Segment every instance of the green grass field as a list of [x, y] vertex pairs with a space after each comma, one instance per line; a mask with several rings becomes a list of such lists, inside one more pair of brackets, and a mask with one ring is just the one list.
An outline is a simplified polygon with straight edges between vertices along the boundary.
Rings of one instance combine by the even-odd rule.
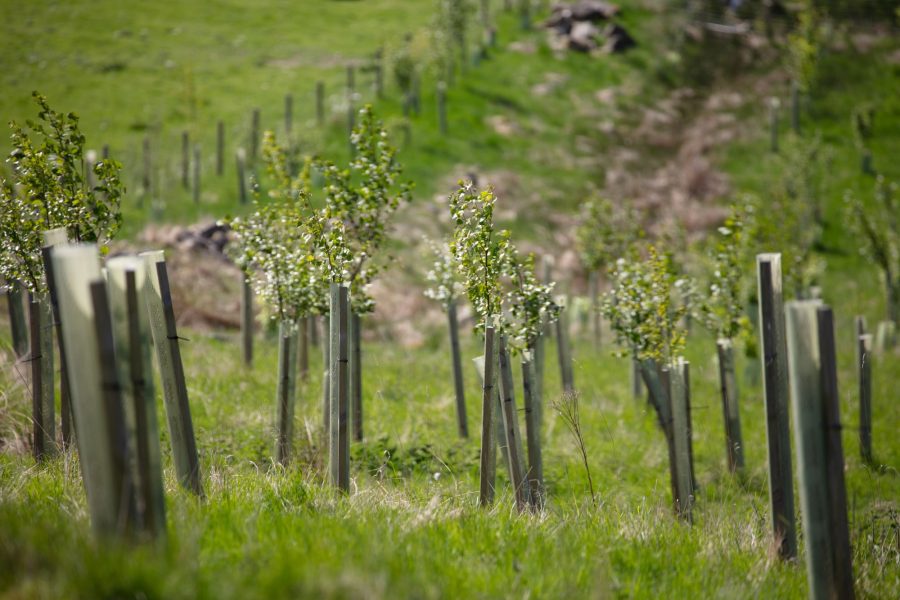
[[[273, 464], [277, 344], [260, 334], [253, 368], [243, 368], [236, 333], [185, 331], [184, 359], [207, 499], [200, 502], [179, 490], [163, 430], [169, 540], [165, 548], [129, 548], [93, 541], [76, 454], [35, 465], [28, 451], [30, 408], [26, 363], [14, 363], [5, 306], [0, 319], [0, 598], [480, 597], [801, 598], [808, 593], [802, 539], [799, 562], [784, 564], [774, 556], [768, 513], [765, 416], [761, 390], [743, 356], [738, 365], [747, 470], [738, 480], [727, 473], [714, 340], [695, 326], [687, 348], [691, 369], [695, 464], [699, 489], [692, 528], [672, 515], [665, 440], [645, 400], [631, 398], [629, 361], [613, 357], [610, 333], [598, 351], [583, 332], [575, 336], [575, 375], [596, 499], [593, 503], [579, 453], [561, 418], [545, 407], [544, 461], [549, 503], [541, 514], [516, 514], [505, 468], [498, 468], [499, 499], [489, 511], [477, 506], [480, 416], [479, 387], [469, 359], [480, 353], [473, 335], [463, 337], [471, 440], [457, 438], [448, 352], [443, 330], [427, 330], [424, 344], [412, 350], [373, 335], [364, 344], [365, 441], [352, 445], [352, 494], [341, 497], [323, 483], [321, 432], [321, 356], [314, 352], [310, 380], [299, 387], [294, 461], [286, 470]], [[280, 130], [283, 94], [292, 92], [300, 147], [340, 159], [345, 156], [344, 60], [357, 59], [411, 31], [420, 37], [430, 19], [431, 3], [372, 0], [356, 2], [203, 2], [20, 4], [0, 0], [0, 116], [21, 120], [31, 115], [29, 92], [39, 88], [57, 108], [78, 112], [92, 148], [108, 143], [125, 164], [130, 189], [124, 208], [126, 237], [153, 220], [189, 222], [242, 210], [237, 204], [231, 151], [248, 135], [251, 107], [262, 107], [264, 126]], [[633, 145], [627, 134], [604, 135], [597, 123], [608, 118], [625, 127], [640, 120], [640, 111], [670, 92], [659, 75], [667, 15], [642, 2], [625, 2], [625, 22], [642, 44], [634, 53], [600, 59], [570, 54], [560, 60], [543, 46], [543, 33], [520, 33], [514, 15], [500, 14], [500, 45], [488, 60], [470, 68], [449, 90], [451, 136], [444, 140], [438, 132], [431, 75], [423, 79], [423, 110], [400, 157], [417, 186], [415, 203], [399, 221], [435, 233], [431, 210], [447, 212], [432, 201], [461, 164], [516, 173], [532, 201], [504, 221], [515, 233], [553, 253], [554, 215], [572, 216], [591, 185], [604, 184], [604, 159], [615, 147]], [[826, 52], [821, 61], [821, 82], [803, 115], [804, 137], [819, 132], [832, 157], [824, 184], [823, 299], [835, 309], [848, 500], [856, 593], [863, 598], [895, 598], [900, 592], [900, 405], [894, 400], [900, 381], [900, 356], [889, 351], [874, 363], [874, 467], [861, 463], [856, 435], [858, 404], [852, 317], [861, 313], [873, 325], [884, 318], [884, 297], [875, 267], [860, 257], [843, 215], [844, 190], [870, 194], [872, 178], [861, 174], [849, 127], [849, 112], [863, 100], [878, 103], [873, 163], [884, 175], [900, 180], [900, 66], [888, 60], [900, 45], [886, 36], [864, 56], [850, 50]], [[736, 191], [765, 195], [785, 167], [781, 156], [769, 154], [764, 109], [747, 104], [737, 115], [744, 135], [716, 149], [713, 157]], [[177, 181], [178, 138], [185, 127], [203, 143], [204, 169], [211, 171], [215, 120], [227, 122], [229, 151], [225, 176], [210, 175], [198, 208]], [[142, 136], [152, 136], [163, 188], [155, 211], [138, 200]], [[391, 82], [376, 109], [400, 141], [403, 122], [397, 89]], [[316, 128], [311, 94], [318, 79], [325, 80], [330, 100], [327, 127]], [[593, 99], [595, 91], [614, 86], [623, 92], [617, 110], [608, 112]], [[548, 349], [546, 395], [557, 395], [561, 389], [553, 346]], [[751, 95], [755, 72], [713, 86]], [[516, 124], [511, 134], [500, 134], [488, 122], [498, 114]], [[422, 272], [425, 261], [405, 252], [402, 271]], [[564, 81], [543, 96], [532, 91], [555, 73]], [[508, 48], [510, 40], [534, 43], [533, 54]], [[635, 143], [633, 148], [652, 163], [660, 152]], [[356, 83], [365, 101], [374, 98], [365, 76]]]

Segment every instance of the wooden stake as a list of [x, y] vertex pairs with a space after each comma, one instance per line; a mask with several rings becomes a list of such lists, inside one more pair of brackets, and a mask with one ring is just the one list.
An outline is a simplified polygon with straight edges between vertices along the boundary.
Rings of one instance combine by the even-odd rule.
[[349, 455], [348, 416], [349, 377], [348, 364], [348, 326], [349, 316], [348, 299], [349, 295], [347, 286], [332, 282], [330, 289], [330, 370], [329, 383], [330, 387], [329, 400], [330, 409], [329, 468], [331, 483], [344, 492], [349, 492]]
[[56, 336], [60, 357], [60, 397], [61, 429], [63, 446], [68, 447], [72, 442], [72, 419], [71, 396], [69, 380], [69, 374], [62, 337], [62, 323], [59, 312], [58, 299], [58, 287], [51, 257], [52, 247], [68, 242], [65, 228], [59, 228], [43, 232], [42, 260], [49, 293], [52, 321], [56, 332]]
[[297, 351], [298, 359], [298, 374], [300, 381], [307, 382], [309, 377], [309, 329], [308, 325], [310, 321], [310, 317], [302, 317], [299, 322], [298, 327], [298, 347]]
[[859, 440], [861, 457], [865, 463], [870, 464], [874, 462], [872, 453], [871, 396], [871, 357], [872, 337], [869, 333], [858, 336], [858, 355], [859, 393], [860, 402], [859, 409]]
[[456, 407], [458, 426], [458, 431], [461, 438], [468, 438], [468, 429], [462, 368], [458, 327], [457, 309], [455, 301], [451, 299], [447, 305], [447, 309], [453, 374], [456, 403]]
[[193, 155], [193, 200], [195, 205], [200, 204], [201, 188], [201, 151], [199, 145], [195, 145]]
[[689, 364], [680, 357], [673, 368], [669, 373], [670, 381], [670, 394], [672, 426], [675, 450], [676, 464], [676, 484], [678, 492], [676, 510], [678, 515], [688, 523], [692, 523], [692, 510], [694, 497], [690, 419], [689, 402]]
[[321, 80], [316, 83], [316, 110], [317, 122], [319, 126], [323, 126], [325, 119], [324, 94], [324, 84]]
[[251, 367], [253, 360], [253, 343], [254, 327], [253, 304], [253, 291], [250, 278], [247, 274], [243, 274], [242, 279], [241, 314], [241, 333], [243, 362], [246, 366]]
[[261, 114], [259, 108], [253, 108], [252, 115], [249, 150], [250, 148], [249, 156], [250, 164], [255, 165], [259, 152], [259, 144], [261, 137]]
[[284, 118], [285, 122], [285, 132], [287, 137], [290, 138], [292, 134], [293, 114], [293, 96], [290, 94], [286, 94], [284, 102], [285, 106]]
[[359, 315], [351, 312], [349, 320], [349, 342], [350, 346], [349, 355], [350, 359], [349, 370], [350, 399], [351, 403], [353, 440], [360, 442], [363, 440], [363, 421], [361, 343], [361, 320]]
[[496, 363], [496, 349], [494, 341], [495, 329], [491, 324], [485, 327], [484, 344], [484, 361], [482, 395], [482, 424], [480, 470], [480, 487], [479, 502], [481, 506], [490, 506], [493, 502], [495, 491], [496, 467], [496, 461], [493, 416], [496, 392], [495, 387], [496, 376], [494, 367]]
[[220, 120], [217, 124], [216, 161], [216, 172], [217, 176], [221, 176], [224, 171], [224, 157], [225, 135], [225, 127], [224, 122]]
[[[633, 397], [640, 400], [644, 395], [644, 388], [641, 377], [640, 363], [635, 359], [631, 359], [631, 388]], [[649, 400], [649, 395], [647, 397]]]
[[145, 136], [142, 143], [143, 157], [142, 191], [142, 196], [152, 196], [151, 181], [152, 166], [151, 161], [150, 138]]
[[11, 331], [14, 352], [18, 358], [24, 357], [28, 351], [29, 346], [28, 333], [28, 329], [26, 322], [21, 282], [16, 281], [8, 281], [6, 290]]
[[40, 461], [55, 453], [55, 418], [54, 411], [55, 403], [53, 361], [53, 330], [51, 306], [48, 297], [40, 300], [32, 299], [30, 303], [30, 351], [32, 404], [33, 444], [32, 450], [35, 460]]
[[771, 98], [769, 102], [770, 141], [770, 148], [771, 152], [776, 153], [779, 151], [778, 126], [778, 108], [779, 102], [777, 98]]
[[764, 389], [768, 450], [769, 490], [773, 535], [781, 559], [791, 559], [797, 556], [788, 413], [788, 367], [786, 346], [780, 254], [759, 254], [757, 259], [761, 362], [764, 375]]
[[830, 307], [819, 306], [816, 314], [820, 364], [820, 380], [824, 418], [824, 429], [827, 485], [828, 489], [829, 522], [832, 544], [831, 597], [846, 599], [852, 599], [854, 595], [849, 527], [848, 523], [846, 490], [844, 472], [845, 466], [841, 435], [842, 428], [840, 417], [833, 313]]
[[182, 132], [181, 141], [182, 141], [181, 166], [181, 175], [182, 185], [185, 190], [190, 188], [189, 170], [190, 158], [190, 145], [189, 134], [186, 130]]
[[[542, 430], [543, 420], [543, 401], [545, 392], [544, 381], [544, 373], [546, 358], [546, 353], [545, 332], [547, 327], [543, 326], [534, 343], [533, 353], [534, 357], [534, 370], [535, 382], [534, 387], [538, 401], [535, 406], [539, 430]], [[542, 321], [546, 321], [546, 315], [542, 315]]]
[[[112, 325], [106, 283], [101, 279], [88, 284], [94, 332], [91, 336], [96, 354], [93, 358], [93, 372], [84, 377], [83, 371], [72, 381], [80, 388], [74, 396], [81, 406], [80, 383], [89, 378], [96, 381], [98, 396], [91, 399], [93, 406], [91, 411], [77, 411], [79, 418], [76, 425], [83, 420], [104, 427], [93, 432], [95, 438], [86, 444], [80, 442], [89, 432], [82, 428], [78, 436], [80, 457], [91, 514], [92, 526], [98, 537], [132, 537], [140, 528], [140, 514], [138, 510], [137, 486], [131, 466], [131, 448], [126, 425], [122, 389], [117, 369]], [[105, 513], [95, 512], [95, 508], [101, 505], [109, 511]], [[103, 460], [87, 460], [88, 456], [101, 459], [101, 452]], [[66, 318], [67, 331], [72, 320]], [[89, 449], [90, 455], [84, 454]]]
[[717, 340], [720, 385], [725, 429], [726, 455], [728, 468], [731, 473], [738, 473], [744, 469], [744, 456], [740, 422], [738, 390], [735, 371], [732, 340], [724, 338]]
[[824, 425], [825, 417], [823, 412], [816, 311], [820, 305], [819, 301], [793, 301], [786, 304], [788, 359], [794, 430], [797, 457], [800, 500], [803, 517], [802, 521], [806, 552], [807, 577], [811, 598], [832, 598], [830, 580], [834, 566], [832, 562], [832, 539], [829, 524], [828, 484], [826, 466]]
[[505, 336], [500, 336], [499, 361], [504, 430], [507, 443], [510, 477], [516, 500], [516, 507], [519, 512], [526, 510], [530, 501], [530, 497], [523, 457], [523, 451], [513, 386], [512, 368], [509, 353]]
[[566, 315], [566, 307], [563, 307], [559, 314], [556, 324], [557, 351], [563, 389], [563, 393], [574, 393], [575, 390], [574, 385], [572, 367], [572, 361], [569, 344], [568, 333], [568, 325]]
[[293, 428], [295, 397], [296, 357], [297, 333], [293, 325], [286, 323], [280, 323], [279, 331], [278, 377], [276, 395], [277, 416], [276, 461], [282, 465], [287, 465], [290, 459], [293, 434]]
[[246, 204], [248, 200], [247, 195], [247, 191], [245, 169], [245, 164], [246, 158], [244, 150], [239, 148], [236, 152], [236, 168], [238, 184], [238, 196], [240, 205]]
[[537, 510], [543, 509], [544, 503], [544, 493], [541, 442], [541, 429], [538, 414], [536, 408], [541, 402], [535, 382], [534, 362], [533, 355], [529, 354], [524, 357], [521, 363], [523, 382], [523, 400], [525, 412], [527, 446], [528, 450], [528, 464], [527, 479], [530, 492], [531, 506]]
[[677, 465], [677, 456], [672, 421], [672, 409], [670, 397], [670, 381], [668, 369], [659, 367], [655, 360], [647, 358], [640, 360], [641, 375], [648, 390], [648, 395], [657, 415], [658, 423], [664, 434], [666, 439], [669, 462], [671, 493], [676, 514], [680, 514], [681, 503], [679, 498], [680, 488], [678, 484]]
[[145, 298], [163, 391], [163, 395], [176, 475], [181, 486], [200, 497], [204, 496], [199, 460], [179, 342], [169, 280], [163, 250], [141, 253], [146, 263], [148, 279]]

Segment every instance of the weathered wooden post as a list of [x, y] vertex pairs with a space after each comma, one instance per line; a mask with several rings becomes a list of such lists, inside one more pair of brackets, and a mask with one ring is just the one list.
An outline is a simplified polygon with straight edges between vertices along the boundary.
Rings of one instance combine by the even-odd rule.
[[530, 497], [523, 457], [523, 450], [514, 393], [512, 370], [506, 336], [500, 336], [499, 360], [503, 423], [507, 445], [510, 477], [516, 500], [517, 510], [521, 512], [527, 508], [530, 502]]
[[324, 84], [321, 80], [316, 83], [316, 110], [317, 124], [320, 126], [324, 125], [325, 117], [324, 94], [325, 96]]
[[798, 82], [796, 80], [792, 80], [791, 85], [791, 122], [792, 128], [795, 134], [799, 135], [801, 131], [800, 130], [800, 91]]
[[241, 318], [241, 331], [242, 351], [243, 361], [246, 366], [252, 366], [253, 356], [253, 342], [254, 328], [253, 305], [253, 291], [250, 278], [247, 274], [242, 274]]
[[[502, 415], [503, 407], [501, 395], [500, 384], [495, 380], [494, 391], [493, 423], [494, 431], [494, 439], [499, 450], [499, 457], [495, 458], [495, 464], [497, 460], [508, 469], [509, 464], [507, 440], [505, 435]], [[479, 377], [482, 385], [484, 384], [485, 356], [480, 356], [472, 359]], [[495, 364], [495, 378], [500, 377], [497, 374], [498, 368]]]
[[6, 289], [8, 308], [14, 352], [18, 358], [24, 357], [28, 351], [29, 344], [21, 283], [17, 281], [8, 281]]
[[349, 378], [353, 439], [361, 442], [363, 437], [362, 377], [361, 350], [361, 319], [359, 315], [351, 311], [349, 318]]
[[557, 341], [557, 352], [562, 384], [564, 393], [572, 393], [575, 391], [572, 367], [572, 361], [569, 342], [568, 329], [568, 320], [566, 316], [567, 307], [563, 297], [559, 297], [557, 302], [562, 307], [555, 325]]
[[31, 294], [29, 317], [30, 336], [31, 390], [32, 394], [33, 454], [35, 459], [39, 461], [55, 453], [55, 399], [53, 345], [53, 317], [49, 298], [37, 298]]
[[437, 89], [436, 93], [437, 97], [437, 104], [439, 124], [439, 130], [442, 136], [446, 136], [448, 131], [446, 105], [446, 84], [442, 81], [437, 82]]
[[676, 510], [678, 515], [688, 523], [692, 523], [692, 511], [694, 496], [691, 433], [689, 401], [689, 364], [680, 357], [669, 373], [669, 396], [671, 407], [671, 423], [675, 449], [676, 465], [676, 485], [678, 492], [676, 500]]
[[238, 188], [238, 195], [240, 205], [246, 204], [248, 200], [245, 170], [246, 162], [246, 156], [245, 151], [240, 147], [236, 152], [235, 156], [236, 160], [236, 168]]
[[224, 171], [224, 157], [225, 135], [225, 127], [224, 122], [220, 120], [217, 124], [216, 159], [216, 172], [217, 176], [221, 176]]
[[725, 429], [726, 455], [728, 468], [731, 473], [736, 473], [744, 469], [744, 456], [740, 422], [738, 390], [734, 365], [733, 346], [731, 339], [720, 338], [717, 343], [720, 383]]
[[134, 256], [120, 256], [107, 261], [108, 294], [118, 380], [121, 385], [125, 420], [131, 454], [132, 478], [136, 485], [136, 496], [139, 528], [142, 534], [154, 539], [166, 536], [165, 505], [159, 436], [150, 351], [148, 316], [144, 306], [147, 280], [144, 260]]
[[68, 447], [72, 441], [72, 415], [69, 376], [64, 347], [62, 343], [62, 323], [59, 312], [58, 297], [58, 285], [51, 257], [52, 247], [67, 243], [67, 232], [63, 227], [43, 232], [42, 260], [52, 309], [51, 313], [60, 355], [60, 396], [61, 430], [63, 446]]
[[145, 136], [142, 143], [143, 163], [142, 184], [141, 197], [148, 196], [152, 196], [152, 187], [151, 178], [152, 170], [151, 155], [150, 140], [148, 136]]
[[770, 148], [771, 152], [776, 153], [779, 151], [779, 137], [778, 133], [780, 100], [776, 97], [769, 98], [769, 113], [770, 135]]
[[193, 157], [193, 200], [195, 205], [200, 204], [201, 190], [201, 152], [199, 144], [194, 146]]
[[296, 362], [297, 332], [294, 324], [287, 322], [282, 322], [279, 327], [278, 376], [276, 394], [277, 403], [276, 407], [276, 461], [282, 465], [286, 465], [290, 459], [293, 435], [293, 424], [295, 408], [296, 384]]
[[284, 101], [284, 114], [285, 134], [289, 140], [291, 136], [293, 127], [293, 98], [292, 94], [286, 94]]
[[181, 137], [181, 177], [182, 187], [186, 190], [190, 189], [190, 178], [189, 174], [190, 156], [190, 146], [189, 131], [183, 130]]
[[493, 411], [495, 404], [495, 387], [496, 379], [495, 368], [497, 354], [494, 341], [495, 329], [493, 325], [485, 326], [484, 344], [484, 361], [482, 395], [482, 424], [480, 470], [480, 482], [479, 505], [488, 506], [493, 503], [495, 492], [496, 468], [496, 461], [493, 417]]
[[[330, 418], [331, 414], [330, 403], [330, 375], [331, 371], [330, 352], [331, 349], [329, 339], [323, 339], [322, 344], [323, 367], [322, 388], [323, 421], [326, 440], [327, 445], [330, 434]], [[325, 316], [325, 322], [326, 328], [330, 322], [330, 316]], [[312, 332], [316, 331], [314, 320]]]
[[845, 466], [841, 435], [842, 429], [840, 414], [833, 312], [829, 307], [819, 306], [816, 313], [820, 366], [820, 380], [824, 418], [822, 426], [824, 433], [829, 512], [829, 525], [832, 543], [831, 597], [850, 599], [854, 597], [850, 539], [847, 511], [846, 487], [844, 474]]
[[169, 280], [163, 251], [150, 251], [141, 254], [146, 264], [148, 279], [145, 298], [163, 391], [163, 395], [176, 475], [181, 486], [199, 496], [203, 497], [202, 479], [179, 342]]
[[58, 284], [60, 314], [65, 325], [62, 330], [69, 370], [79, 375], [70, 380], [79, 455], [93, 531], [100, 536], [122, 535], [130, 523], [129, 506], [133, 506], [133, 490], [128, 479], [128, 455], [122, 401], [116, 375], [106, 289], [102, 280], [96, 245], [66, 245], [53, 248], [51, 256]]
[[463, 376], [460, 347], [457, 311], [455, 299], [450, 299], [447, 303], [447, 310], [453, 374], [459, 436], [463, 438], [468, 438], [468, 429]]
[[797, 554], [788, 413], [788, 372], [781, 270], [781, 254], [757, 254], [757, 262], [761, 359], [764, 376], [764, 396], [765, 400], [768, 452], [769, 490], [773, 536], [780, 558], [793, 559]]
[[871, 431], [871, 386], [871, 356], [872, 338], [871, 334], [858, 335], [858, 343], [857, 362], [859, 377], [859, 435], [860, 453], [863, 461], [870, 465], [873, 461]]
[[251, 130], [250, 135], [249, 146], [250, 150], [249, 155], [250, 164], [255, 166], [259, 153], [259, 144], [261, 137], [261, 113], [259, 108], [254, 108], [252, 112]]
[[348, 286], [332, 282], [330, 289], [330, 375], [329, 379], [330, 387], [329, 402], [330, 406], [329, 469], [331, 483], [343, 492], [349, 492], [349, 433], [348, 429], [349, 387], [348, 352], [349, 302]]
[[533, 352], [524, 354], [521, 363], [523, 386], [523, 401], [525, 414], [528, 461], [528, 467], [526, 477], [530, 493], [530, 501], [533, 508], [539, 511], [544, 505], [544, 493], [541, 436], [541, 427], [537, 407], [541, 402], [535, 379]]

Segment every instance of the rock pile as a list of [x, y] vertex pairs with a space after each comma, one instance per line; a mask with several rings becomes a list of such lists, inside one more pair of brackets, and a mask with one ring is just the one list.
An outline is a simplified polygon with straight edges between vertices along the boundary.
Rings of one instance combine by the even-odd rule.
[[622, 52], [636, 45], [635, 41], [622, 26], [611, 21], [619, 12], [618, 6], [598, 0], [583, 0], [573, 3], [560, 3], [553, 6], [551, 15], [544, 23], [544, 27], [551, 32], [551, 46], [558, 50], [573, 50], [583, 52], [592, 52], [597, 50], [608, 53]]

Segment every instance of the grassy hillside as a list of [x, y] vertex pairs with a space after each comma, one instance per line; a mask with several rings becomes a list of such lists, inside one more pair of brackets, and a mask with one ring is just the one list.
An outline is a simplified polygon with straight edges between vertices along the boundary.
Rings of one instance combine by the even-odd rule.
[[[352, 495], [342, 498], [323, 485], [320, 413], [321, 358], [315, 351], [310, 380], [298, 390], [295, 448], [299, 457], [286, 470], [272, 464], [277, 353], [273, 340], [260, 336], [254, 368], [244, 369], [233, 333], [182, 331], [189, 391], [208, 499], [201, 503], [178, 490], [165, 438], [169, 546], [133, 549], [93, 543], [76, 455], [68, 454], [38, 466], [28, 455], [29, 402], [26, 363], [14, 363], [4, 305], [0, 324], [0, 595], [11, 597], [391, 597], [804, 597], [808, 590], [802, 561], [785, 565], [775, 558], [769, 532], [764, 409], [761, 390], [752, 377], [740, 377], [747, 474], [736, 480], [727, 473], [714, 341], [695, 325], [689, 344], [698, 497], [691, 528], [672, 515], [665, 441], [645, 400], [631, 398], [628, 361], [611, 356], [610, 334], [598, 351], [582, 332], [575, 336], [575, 374], [595, 495], [593, 502], [578, 450], [560, 418], [546, 406], [545, 465], [549, 504], [540, 515], [516, 515], [505, 469], [498, 469], [500, 496], [490, 511], [477, 507], [480, 412], [477, 381], [468, 361], [480, 352], [473, 336], [463, 338], [471, 440], [457, 439], [445, 332], [422, 325], [425, 343], [411, 350], [370, 331], [364, 346], [365, 441], [352, 446]], [[115, 3], [31, 3], [0, 8], [2, 62], [0, 114], [21, 118], [31, 113], [27, 97], [33, 87], [49, 95], [54, 105], [81, 114], [90, 145], [108, 144], [125, 163], [133, 191], [139, 180], [139, 140], [148, 132], [156, 148], [176, 153], [183, 127], [200, 137], [209, 168], [216, 119], [227, 121], [230, 151], [248, 135], [250, 107], [262, 106], [264, 125], [280, 129], [283, 94], [293, 92], [300, 145], [338, 158], [346, 154], [343, 92], [344, 64], [411, 30], [419, 37], [430, 18], [430, 1], [293, 2], [161, 2], [125, 7]], [[515, 15], [500, 14], [499, 48], [450, 87], [450, 136], [443, 140], [437, 128], [432, 73], [423, 80], [423, 110], [400, 157], [417, 186], [416, 201], [400, 218], [406, 232], [437, 231], [447, 207], [431, 200], [469, 168], [515, 185], [501, 200], [503, 224], [554, 254], [565, 248], [576, 207], [591, 185], [606, 187], [619, 152], [634, 152], [629, 165], [638, 197], [657, 184], [650, 179], [686, 144], [648, 142], [648, 112], [667, 112], [670, 98], [685, 96], [665, 34], [672, 16], [628, 2], [622, 19], [642, 44], [632, 53], [614, 57], [553, 56], [540, 32], [520, 33]], [[819, 134], [830, 157], [823, 181], [824, 232], [817, 253], [828, 262], [821, 288], [836, 317], [844, 451], [857, 596], [890, 599], [900, 592], [900, 441], [900, 407], [891, 394], [900, 386], [900, 358], [895, 352], [877, 356], [874, 367], [874, 467], [860, 461], [856, 433], [858, 401], [851, 319], [863, 313], [871, 325], [884, 318], [884, 297], [875, 267], [860, 257], [843, 213], [844, 191], [871, 194], [873, 177], [861, 174], [848, 116], [863, 101], [877, 104], [873, 165], [886, 176], [900, 179], [900, 91], [896, 36], [877, 36], [867, 48], [828, 47], [802, 118], [803, 141]], [[709, 208], [745, 191], [767, 199], [790, 167], [786, 151], [770, 153], [763, 99], [772, 94], [787, 98], [786, 80], [778, 62], [731, 72], [669, 111], [677, 116], [651, 133], [676, 132], [726, 111], [737, 134], [705, 151], [714, 169], [728, 177], [730, 193], [707, 204]], [[165, 209], [155, 214], [133, 194], [126, 200], [126, 233], [132, 235], [151, 219], [187, 221], [237, 210], [231, 161], [222, 180], [213, 177], [198, 209], [179, 186], [175, 154], [165, 164]], [[320, 132], [313, 121], [312, 89], [317, 78], [325, 80], [331, 97], [329, 125]], [[396, 87], [376, 107], [401, 143], [403, 122]], [[737, 93], [742, 99], [732, 110], [711, 109], [707, 98]], [[545, 383], [549, 400], [561, 390], [555, 360], [550, 359]], [[424, 270], [424, 260], [408, 252], [400, 269], [412, 277]], [[782, 149], [795, 144], [782, 112]], [[614, 88], [617, 101], [610, 106], [596, 92]], [[357, 85], [364, 99], [373, 97], [363, 78]], [[754, 371], [741, 356], [737, 373]]]

